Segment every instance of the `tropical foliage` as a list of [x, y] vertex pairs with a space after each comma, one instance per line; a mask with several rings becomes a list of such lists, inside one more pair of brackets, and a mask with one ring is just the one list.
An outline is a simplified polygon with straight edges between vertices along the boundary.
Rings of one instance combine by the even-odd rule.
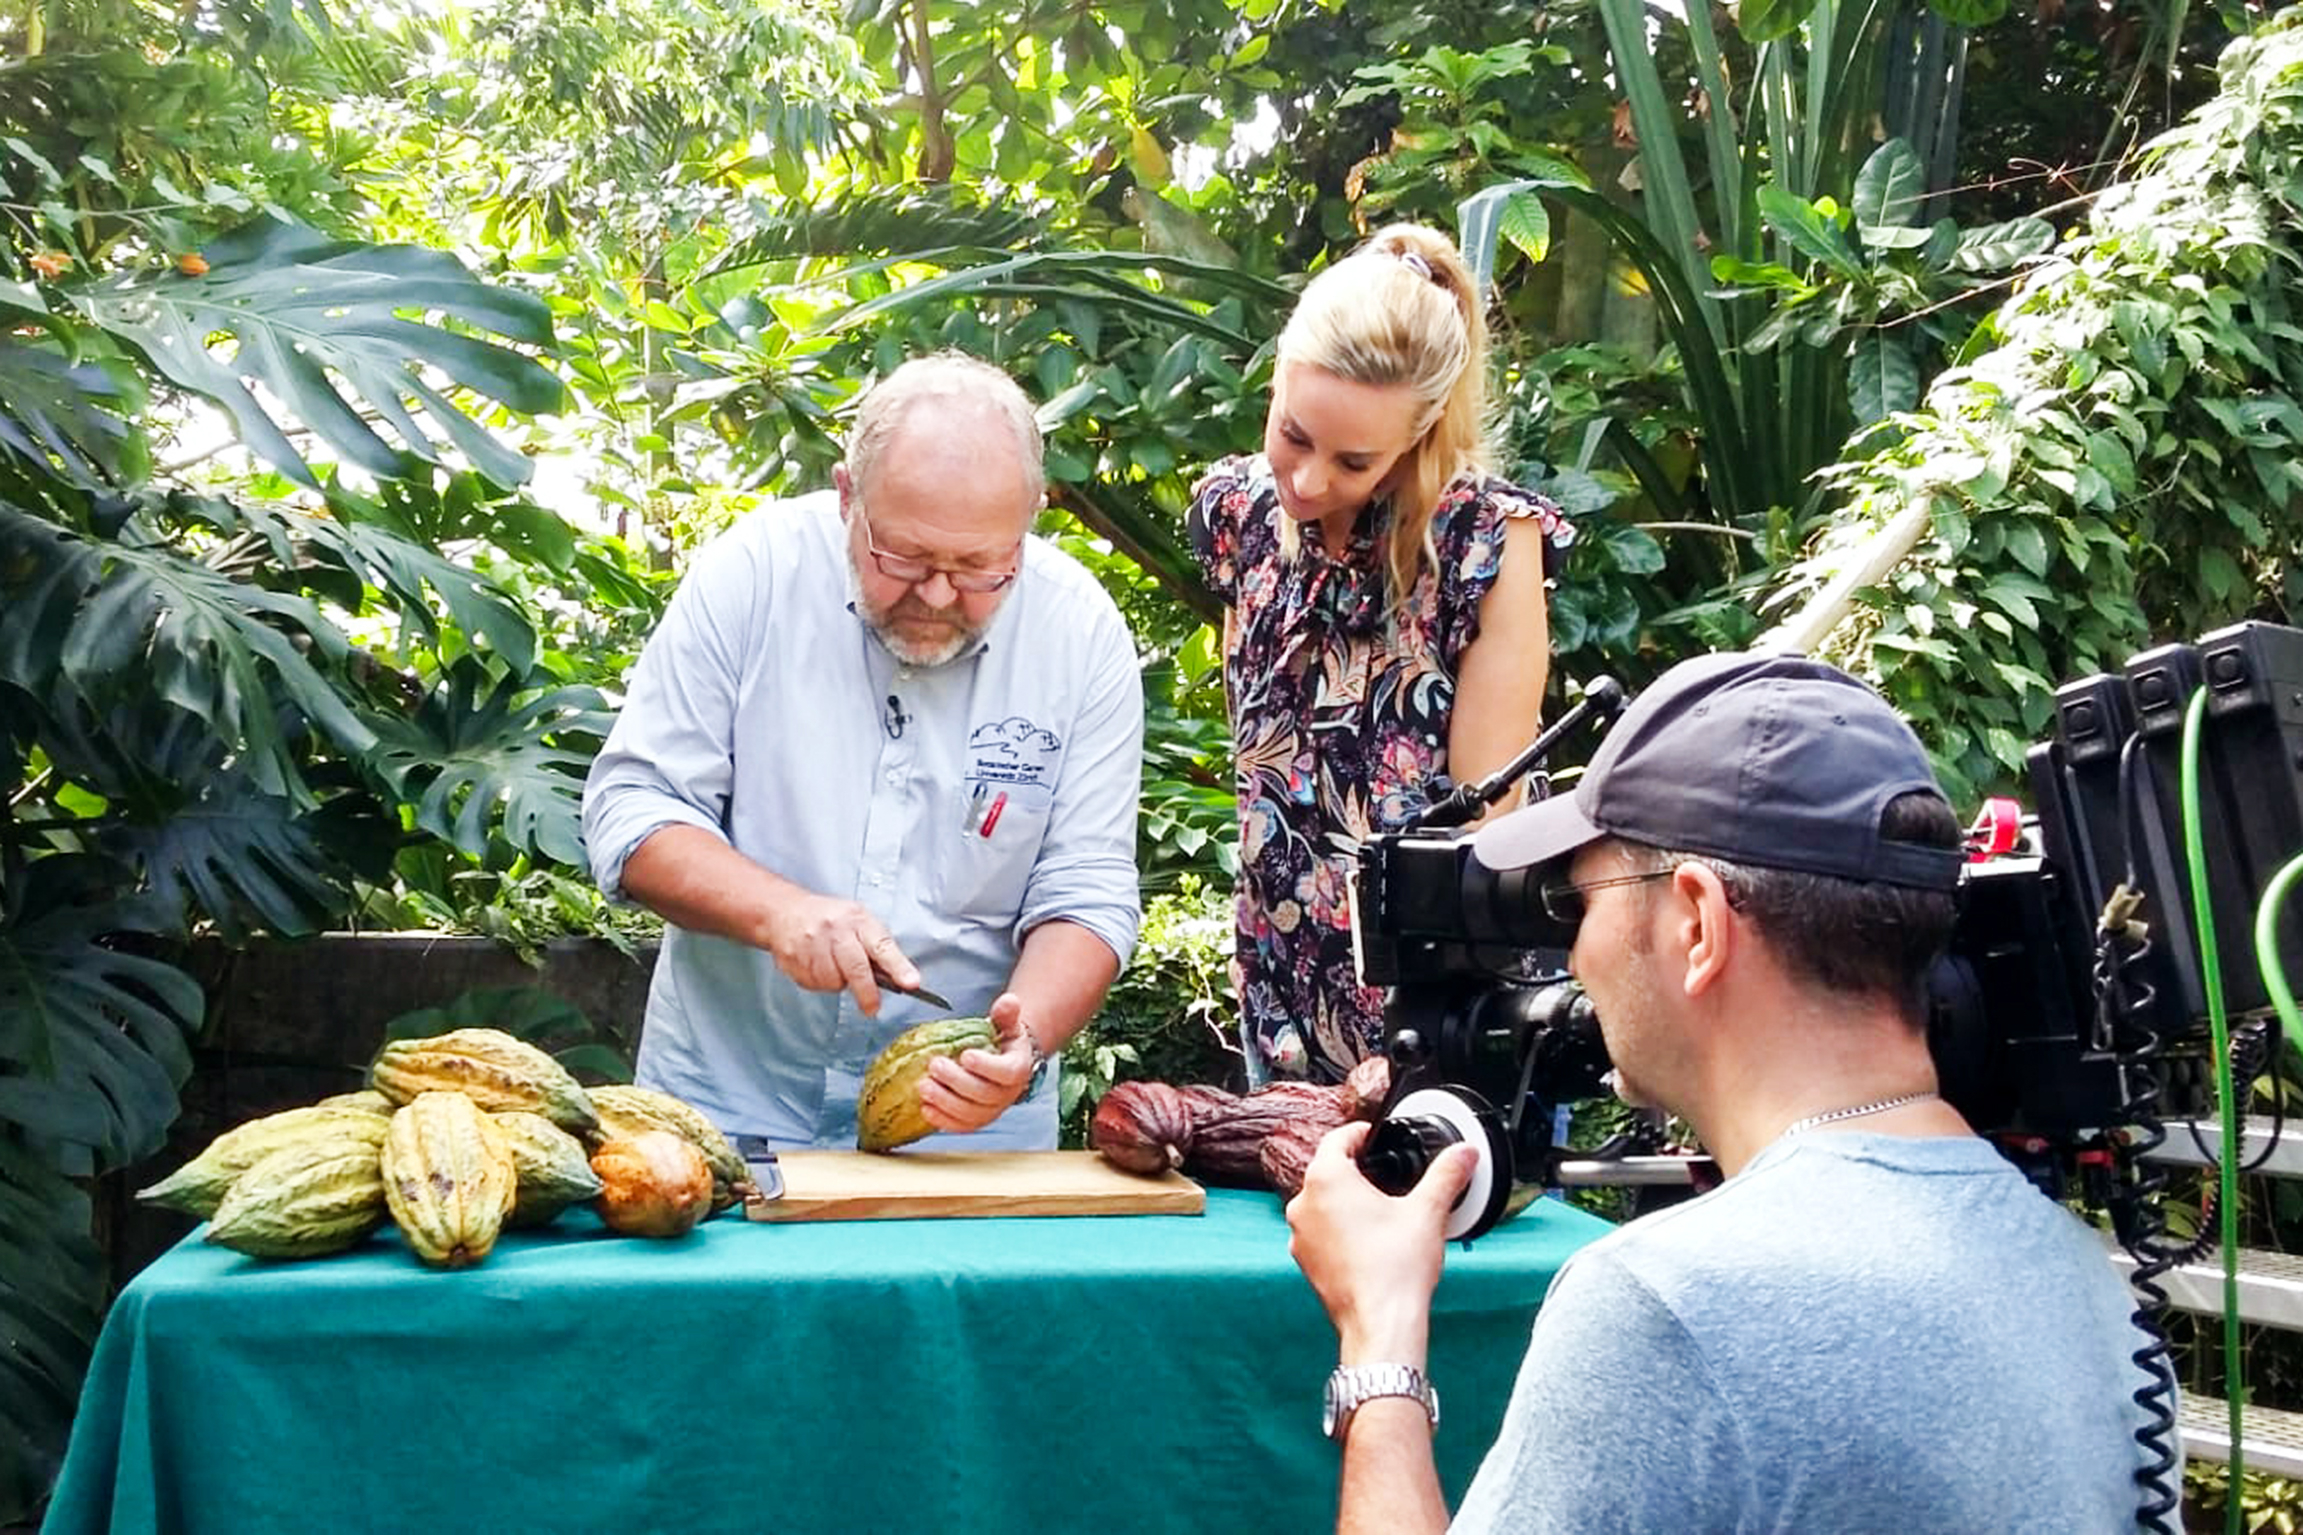
[[[909, 352], [957, 345], [1005, 364], [1044, 402], [1053, 500], [1044, 528], [1096, 571], [1137, 632], [1149, 687], [1143, 867], [1155, 893], [1142, 961], [1071, 1061], [1073, 1123], [1115, 1075], [1218, 1075], [1232, 806], [1209, 604], [1177, 535], [1196, 466], [1257, 442], [1274, 333], [1300, 277], [1392, 217], [1456, 226], [1494, 288], [1505, 469], [1555, 495], [1585, 526], [1552, 618], [1562, 677], [1642, 676], [1685, 651], [1748, 640], [1767, 594], [1786, 604], [1843, 568], [1865, 530], [1919, 506], [1932, 535], [1833, 642], [1887, 679], [1958, 771], [1981, 783], [2035, 726], [2043, 682], [2174, 618], [2291, 609], [2292, 324], [2277, 300], [2293, 202], [2283, 41], [2241, 58], [2222, 103], [2036, 272], [1982, 342], [1971, 327], [2051, 242], [2052, 201], [2102, 184], [2120, 145], [2197, 97], [2205, 59], [2248, 8], [1839, 0], [1650, 12], [1632, 0], [669, 0], [552, 7], [522, 1], [38, 0], [0, 10], [0, 1209], [0, 1520], [36, 1502], [52, 1469], [105, 1296], [86, 1188], [158, 1143], [202, 1023], [181, 943], [298, 935], [344, 921], [452, 924], [532, 946], [556, 924], [637, 941], [584, 880], [571, 798], [616, 687], [693, 543], [777, 494], [822, 483], [857, 392]], [[2062, 640], [2027, 635], [2044, 589], [2104, 592], [2130, 572], [2144, 613], [2123, 620], [2092, 594]], [[2037, 184], [2008, 172], [2013, 146], [2051, 144], [2061, 158]]]
[[1838, 574], [1871, 536], [1898, 517], [1925, 525], [1911, 555], [1865, 588], [1854, 615], [1830, 637], [1830, 648], [1873, 669], [1897, 701], [1929, 724], [1932, 746], [1957, 783], [1982, 786], [2007, 779], [2048, 723], [2057, 680], [2118, 666], [2157, 639], [2189, 639], [2222, 622], [2303, 612], [2296, 552], [2303, 544], [2303, 331], [2290, 296], [2303, 261], [2303, 31], [2288, 24], [2237, 42], [2223, 58], [2224, 90], [2205, 110], [2152, 145], [2140, 174], [2097, 201], [2087, 226], [2032, 269], [1987, 330], [1988, 348], [1939, 380], [1892, 449], [1834, 470], [1829, 481], [1847, 502], [1840, 522], [1778, 596], [1789, 600]]

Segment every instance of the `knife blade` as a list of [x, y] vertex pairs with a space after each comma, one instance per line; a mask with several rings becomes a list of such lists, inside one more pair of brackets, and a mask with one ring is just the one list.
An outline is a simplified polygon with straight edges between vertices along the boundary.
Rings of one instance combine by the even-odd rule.
[[906, 986], [899, 984], [876, 967], [873, 972], [876, 983], [883, 989], [920, 1001], [948, 1012], [953, 1010], [953, 1004], [939, 993], [924, 986]]

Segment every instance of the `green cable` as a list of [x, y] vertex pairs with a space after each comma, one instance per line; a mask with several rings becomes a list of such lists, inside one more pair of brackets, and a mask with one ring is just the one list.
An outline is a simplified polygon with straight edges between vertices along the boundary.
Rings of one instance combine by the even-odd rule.
[[2241, 1354], [2237, 1270], [2238, 1240], [2236, 1182], [2239, 1134], [2218, 954], [2207, 879], [2199, 784], [2199, 763], [2207, 696], [2204, 687], [2193, 694], [2186, 714], [2181, 755], [2181, 783], [2184, 837], [2201, 971], [2208, 1005], [2221, 1131], [2219, 1166], [2219, 1219], [2223, 1264], [2223, 1313], [2229, 1443], [2226, 1531], [2239, 1535], [2242, 1515], [2241, 1482], [2244, 1472], [2242, 1428], [2243, 1361]]
[[2267, 887], [2257, 912], [2254, 937], [2258, 964], [2270, 1002], [2278, 1014], [2288, 1039], [2303, 1051], [2303, 1015], [2299, 1013], [2284, 974], [2276, 936], [2277, 915], [2291, 885], [2303, 875], [2303, 855], [2299, 855], [2282, 868]]

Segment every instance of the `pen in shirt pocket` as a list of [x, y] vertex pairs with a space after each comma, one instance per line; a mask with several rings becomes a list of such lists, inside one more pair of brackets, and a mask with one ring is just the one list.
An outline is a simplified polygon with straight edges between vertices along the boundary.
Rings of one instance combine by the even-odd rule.
[[979, 837], [990, 838], [1009, 798], [1007, 791], [1002, 790], [994, 798], [978, 830]]
[[962, 822], [962, 831], [971, 831], [977, 828], [988, 793], [988, 785], [982, 780], [976, 780], [964, 806]]

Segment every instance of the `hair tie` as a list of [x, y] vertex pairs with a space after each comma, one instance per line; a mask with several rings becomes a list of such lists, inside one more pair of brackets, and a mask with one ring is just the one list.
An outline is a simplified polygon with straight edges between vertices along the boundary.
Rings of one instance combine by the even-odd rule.
[[1431, 283], [1437, 281], [1433, 268], [1421, 254], [1412, 250], [1402, 249], [1395, 252], [1399, 261], [1424, 280]]

